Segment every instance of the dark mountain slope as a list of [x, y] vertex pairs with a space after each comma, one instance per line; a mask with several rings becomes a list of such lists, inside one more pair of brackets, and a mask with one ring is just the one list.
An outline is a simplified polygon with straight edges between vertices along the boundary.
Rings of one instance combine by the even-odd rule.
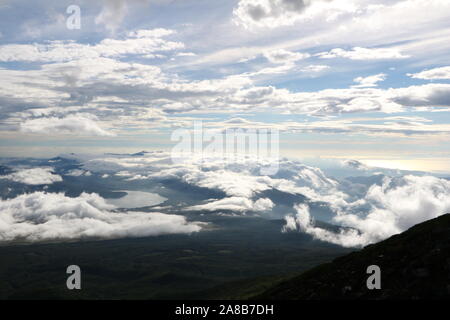
[[[284, 299], [288, 300], [299, 299], [429, 299], [450, 298], [450, 214], [447, 214], [417, 225], [402, 233], [376, 244], [370, 245], [361, 250], [336, 259], [332, 262], [315, 267], [299, 276], [279, 284], [255, 298], [260, 299]], [[366, 284], [367, 278], [371, 275], [366, 273], [367, 267], [371, 265], [378, 265], [381, 269], [381, 290], [368, 290]]]
[[[83, 241], [25, 244], [13, 243], [0, 243], [0, 299], [157, 299], [204, 299], [241, 297], [246, 298], [263, 292], [282, 279], [289, 278], [313, 267], [348, 253], [349, 249], [314, 240], [308, 235], [300, 233], [281, 233], [280, 231], [285, 222], [281, 220], [270, 220], [253, 217], [215, 217], [210, 220], [206, 214], [203, 221], [213, 221], [214, 227], [207, 231], [186, 235], [164, 235], [152, 237], [93, 241], [87, 239]], [[80, 266], [82, 273], [82, 290], [67, 290], [66, 285], [67, 275], [66, 268], [73, 264]]]

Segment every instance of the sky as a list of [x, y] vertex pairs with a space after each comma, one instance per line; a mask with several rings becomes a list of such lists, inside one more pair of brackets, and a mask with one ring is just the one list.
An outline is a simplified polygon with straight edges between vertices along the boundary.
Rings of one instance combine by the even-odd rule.
[[[272, 128], [280, 131], [280, 153], [286, 157], [355, 159], [372, 166], [450, 173], [448, 141], [450, 137], [450, 3], [446, 0], [160, 0], [49, 1], [0, 0], [0, 156], [44, 157], [71, 152], [133, 152], [141, 150], [170, 150], [174, 144], [170, 138], [175, 129], [192, 128], [194, 121], [202, 121], [205, 127], [216, 129], [237, 128]], [[80, 29], [67, 28], [74, 11], [66, 10], [74, 5], [80, 9]]]

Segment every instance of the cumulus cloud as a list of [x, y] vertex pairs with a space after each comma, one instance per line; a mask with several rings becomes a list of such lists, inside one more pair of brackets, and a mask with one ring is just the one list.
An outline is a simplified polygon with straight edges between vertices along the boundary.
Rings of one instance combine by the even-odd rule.
[[450, 105], [450, 100], [447, 99], [447, 94], [450, 89], [450, 86], [446, 84], [428, 84], [394, 89], [362, 88], [338, 89], [329, 89], [313, 92], [300, 92], [294, 93], [281, 90], [276, 90], [264, 100], [271, 104], [272, 100], [277, 99], [277, 104], [273, 103], [274, 107], [281, 106], [285, 110], [289, 110], [293, 113], [299, 112], [320, 115], [347, 113], [378, 111], [388, 113], [400, 112], [406, 108], [422, 106], [423, 107], [427, 106], [433, 108]]
[[308, 58], [310, 55], [306, 53], [293, 52], [285, 50], [286, 49], [279, 49], [275, 50], [267, 51], [264, 55], [270, 62], [275, 63], [283, 63], [294, 62], [303, 59]]
[[30, 185], [38, 185], [51, 184], [55, 182], [59, 182], [63, 180], [60, 175], [54, 174], [52, 168], [32, 168], [28, 169], [21, 169], [8, 175], [0, 176], [0, 178], [7, 179], [17, 182]]
[[346, 159], [341, 161], [342, 166], [345, 167], [352, 169], [354, 169], [364, 171], [369, 169], [369, 167], [359, 161], [350, 159]]
[[449, 80], [450, 78], [450, 66], [444, 66], [446, 67], [441, 67], [428, 70], [425, 70], [421, 72], [412, 74], [408, 74], [408, 76], [412, 77], [412, 78], [428, 80], [436, 80], [440, 79], [445, 80]]
[[201, 205], [192, 206], [185, 209], [190, 210], [203, 210], [210, 211], [227, 210], [237, 212], [257, 211], [256, 212], [269, 210], [273, 208], [274, 204], [270, 199], [266, 198], [261, 198], [255, 201], [249, 199], [244, 197], [229, 197], [218, 200], [211, 201]]
[[54, 117], [44, 118], [30, 119], [20, 124], [20, 131], [27, 133], [50, 134], [86, 135], [91, 136], [114, 136], [114, 134], [103, 129], [92, 119], [82, 116], [70, 115], [63, 118], [58, 118]]
[[83, 193], [78, 197], [74, 198], [67, 197], [60, 193], [50, 193], [36, 192], [29, 194], [24, 194], [12, 199], [0, 200], [0, 241], [38, 241], [95, 238], [116, 238], [154, 236], [164, 234], [188, 234], [200, 231], [205, 224], [198, 222], [189, 222], [183, 216], [152, 212], [114, 212], [114, 206], [108, 204], [99, 195]]
[[119, 57], [132, 54], [139, 55], [149, 55], [157, 52], [170, 51], [184, 48], [184, 44], [179, 42], [169, 41], [162, 38], [174, 34], [173, 30], [161, 28], [130, 31], [126, 37], [121, 39], [110, 38], [106, 38], [93, 45], [80, 43], [73, 41], [48, 41], [43, 43], [25, 44], [6, 44], [0, 46], [0, 61], [8, 62], [13, 61], [50, 62], [59, 62], [106, 57]]
[[236, 22], [246, 27], [260, 26], [269, 27], [274, 27], [286, 25], [290, 25], [300, 18], [303, 12], [312, 5], [319, 2], [330, 2], [333, 0], [240, 0], [237, 6], [233, 11]]
[[316, 55], [322, 59], [341, 58], [345, 58], [353, 60], [374, 60], [397, 59], [405, 59], [410, 57], [405, 55], [395, 48], [371, 48], [355, 47], [350, 50], [345, 50], [341, 48], [335, 48], [328, 52], [323, 52]]
[[90, 171], [81, 170], [79, 169], [75, 169], [68, 171], [65, 175], [77, 177], [82, 176], [90, 176], [92, 175]]
[[300, 230], [314, 236], [315, 238], [348, 247], [363, 246], [386, 239], [390, 236], [403, 232], [414, 225], [450, 212], [450, 181], [431, 176], [418, 176], [408, 175], [403, 177], [385, 177], [381, 185], [374, 184], [368, 190], [365, 197], [349, 203], [341, 203], [340, 207], [334, 206], [337, 214], [333, 219], [334, 222], [346, 228], [337, 233], [315, 226], [308, 207], [304, 205], [296, 206], [297, 215], [293, 216], [287, 216], [283, 231]]
[[[211, 189], [221, 190], [230, 196], [244, 197], [251, 198], [256, 192], [260, 192], [270, 188], [267, 178], [263, 177], [254, 176], [246, 172], [237, 172], [234, 170], [230, 170], [222, 169], [218, 170], [204, 171], [199, 167], [184, 173], [181, 177], [184, 181], [191, 184]], [[163, 174], [164, 172], [159, 173]]]
[[283, 232], [298, 231], [309, 234], [316, 239], [340, 245], [346, 247], [351, 247], [360, 246], [362, 241], [360, 233], [354, 229], [341, 229], [339, 233], [337, 233], [321, 228], [315, 226], [314, 220], [311, 216], [309, 208], [307, 205], [302, 204], [295, 207], [296, 215], [287, 215], [285, 218], [285, 224], [282, 229]]
[[378, 82], [383, 82], [386, 78], [386, 74], [382, 73], [378, 74], [366, 77], [358, 77], [354, 79], [354, 82], [358, 83], [357, 85], [353, 85], [354, 88], [358, 88], [375, 87], [378, 85]]

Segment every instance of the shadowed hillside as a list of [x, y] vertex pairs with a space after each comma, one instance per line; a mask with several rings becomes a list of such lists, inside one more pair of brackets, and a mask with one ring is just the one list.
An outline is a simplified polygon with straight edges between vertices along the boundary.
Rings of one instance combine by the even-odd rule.
[[[450, 297], [450, 214], [447, 214], [417, 225], [402, 233], [376, 244], [370, 245], [361, 250], [336, 259], [332, 262], [318, 266], [296, 277], [278, 284], [255, 298], [260, 299], [389, 299], [437, 299]], [[381, 269], [381, 290], [368, 290], [366, 284], [366, 279], [371, 275], [366, 273], [367, 267], [371, 265], [378, 265]]]

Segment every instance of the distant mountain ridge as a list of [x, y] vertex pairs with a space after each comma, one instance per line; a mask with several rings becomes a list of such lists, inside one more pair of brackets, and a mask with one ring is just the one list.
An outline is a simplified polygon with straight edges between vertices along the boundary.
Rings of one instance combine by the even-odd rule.
[[[359, 251], [338, 258], [329, 263], [318, 266], [296, 277], [282, 282], [254, 298], [259, 299], [291, 300], [304, 299], [308, 300], [329, 299], [435, 299], [450, 298], [450, 214], [446, 214], [439, 217], [419, 224], [402, 233], [376, 244], [370, 245]], [[367, 279], [370, 275], [366, 273], [367, 267], [371, 265], [378, 265], [381, 270], [381, 289], [368, 290], [366, 283]]]

